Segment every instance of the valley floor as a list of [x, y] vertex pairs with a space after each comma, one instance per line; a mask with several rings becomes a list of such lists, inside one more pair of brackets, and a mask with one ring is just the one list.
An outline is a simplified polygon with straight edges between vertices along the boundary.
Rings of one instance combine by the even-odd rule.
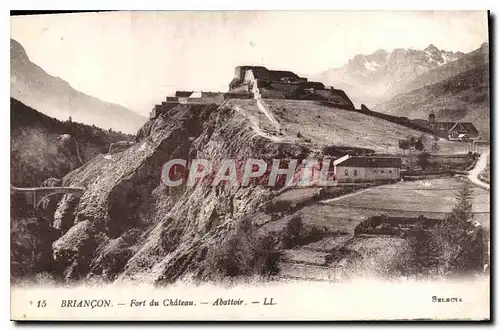
[[[368, 188], [337, 198], [322, 200], [317, 205], [308, 206], [297, 212], [304, 225], [327, 229], [330, 234], [315, 242], [285, 250], [281, 262], [279, 279], [302, 279], [324, 281], [341, 281], [344, 277], [349, 278], [355, 273], [365, 276], [384, 276], [384, 267], [389, 265], [405, 242], [402, 238], [385, 235], [354, 235], [354, 228], [363, 221], [372, 216], [385, 214], [390, 217], [402, 217], [415, 218], [421, 215], [433, 219], [443, 219], [453, 208], [457, 192], [465, 184], [471, 185], [465, 178], [444, 178], [438, 179], [398, 183]], [[472, 202], [474, 219], [488, 230], [490, 226], [490, 192], [480, 187], [472, 187]], [[355, 266], [346, 264], [355, 257], [358, 261]], [[286, 192], [290, 197], [293, 192]]]

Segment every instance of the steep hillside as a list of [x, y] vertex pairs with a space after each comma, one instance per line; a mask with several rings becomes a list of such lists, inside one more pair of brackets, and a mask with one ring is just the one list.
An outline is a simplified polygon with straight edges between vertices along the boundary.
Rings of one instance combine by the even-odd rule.
[[377, 111], [412, 118], [426, 119], [431, 112], [434, 112], [437, 120], [448, 121], [472, 121], [478, 129], [482, 138], [488, 138], [490, 130], [490, 103], [489, 64], [480, 65], [438, 83], [433, 84], [405, 93], [398, 95], [387, 102], [376, 107]]
[[124, 134], [103, 130], [95, 127], [73, 122], [63, 122], [45, 115], [25, 105], [17, 100], [11, 98], [10, 110], [11, 124], [11, 184], [17, 186], [40, 186], [44, 180], [50, 177], [61, 178], [70, 171], [80, 166], [100, 153], [107, 153], [110, 143], [119, 141], [132, 139], [132, 137]]
[[351, 59], [342, 67], [328, 70], [313, 77], [318, 80], [346, 90], [353, 101], [358, 107], [362, 103], [372, 107], [377, 103], [398, 92], [401, 87], [409, 83], [421, 75], [446, 65], [463, 57], [464, 53], [440, 50], [432, 44], [423, 50], [407, 49], [394, 49], [391, 53], [381, 49], [369, 55], [358, 54]]
[[71, 116], [74, 121], [96, 126], [106, 129], [110, 128], [131, 134], [135, 134], [138, 128], [145, 122], [146, 118], [120, 105], [105, 102], [76, 90], [65, 81], [58, 77], [51, 76], [40, 67], [31, 61], [21, 44], [11, 38], [10, 45], [10, 90], [11, 96], [49, 116], [65, 121]]
[[[221, 106], [207, 104], [179, 105], [145, 124], [136, 137], [136, 143], [125, 151], [105, 156], [99, 155], [64, 177], [62, 184], [87, 188], [81, 198], [63, 197], [56, 210], [53, 225], [63, 234], [52, 244], [53, 258], [50, 272], [66, 280], [139, 281], [149, 283], [168, 283], [184, 277], [191, 277], [197, 280], [215, 280], [225, 277], [249, 276], [260, 275], [265, 277], [276, 273], [278, 251], [294, 246], [295, 241], [306, 244], [331, 233], [330, 229], [305, 226], [290, 217], [300, 206], [273, 200], [279, 193], [280, 186], [269, 186], [258, 180], [245, 187], [231, 186], [226, 181], [214, 187], [205, 181], [189, 187], [184, 183], [176, 187], [167, 187], [160, 179], [164, 163], [173, 159], [205, 159], [218, 161], [232, 157], [238, 161], [237, 170], [241, 170], [245, 160], [250, 158], [263, 159], [270, 165], [273, 159], [297, 159], [335, 157], [339, 147], [373, 148], [378, 151], [387, 151], [384, 142], [397, 147], [397, 140], [410, 134], [421, 134], [390, 122], [354, 112], [329, 107], [313, 101], [265, 100], [230, 100]], [[451, 143], [443, 141], [443, 148], [449, 148]]]

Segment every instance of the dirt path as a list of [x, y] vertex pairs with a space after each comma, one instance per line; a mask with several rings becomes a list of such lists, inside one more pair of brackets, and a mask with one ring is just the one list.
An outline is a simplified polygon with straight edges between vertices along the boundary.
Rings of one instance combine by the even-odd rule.
[[234, 109], [239, 112], [243, 114], [249, 119], [250, 125], [254, 131], [255, 132], [254, 136], [261, 136], [270, 139], [271, 141], [280, 143], [285, 141], [284, 137], [280, 137], [266, 133], [262, 130], [260, 126], [260, 122], [256, 116], [250, 114], [237, 105]]
[[480, 180], [478, 176], [486, 167], [489, 154], [489, 151], [480, 155], [480, 156], [474, 168], [468, 172], [467, 178], [472, 182], [477, 185], [488, 190], [490, 189], [490, 185]]
[[280, 129], [280, 125], [279, 123], [273, 115], [266, 107], [261, 99], [256, 99], [257, 106], [260, 111], [267, 117], [274, 127], [275, 129], [279, 131]]

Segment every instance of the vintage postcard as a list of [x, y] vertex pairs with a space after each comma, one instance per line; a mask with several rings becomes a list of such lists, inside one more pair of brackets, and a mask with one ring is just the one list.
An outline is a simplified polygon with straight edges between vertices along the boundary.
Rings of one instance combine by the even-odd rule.
[[11, 185], [10, 236], [11, 319], [18, 321], [48, 320], [185, 321], [243, 320], [258, 321], [321, 320], [325, 321], [430, 320], [490, 320], [490, 86], [489, 11], [118, 11], [10, 16], [10, 48]]

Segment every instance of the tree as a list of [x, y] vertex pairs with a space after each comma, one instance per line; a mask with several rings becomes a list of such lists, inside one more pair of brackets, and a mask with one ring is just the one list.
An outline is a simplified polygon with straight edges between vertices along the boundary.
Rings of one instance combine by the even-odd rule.
[[430, 154], [426, 152], [423, 152], [417, 156], [417, 164], [424, 170], [430, 166]]
[[425, 146], [424, 146], [422, 138], [418, 138], [420, 139], [417, 139], [414, 145], [416, 150], [421, 151], [423, 151], [425, 148]]
[[411, 154], [411, 151], [412, 147], [415, 147], [416, 139], [415, 137], [411, 136], [408, 140], [409, 147], [408, 150], [409, 150], [409, 154]]
[[456, 195], [457, 202], [450, 214], [447, 215], [444, 220], [437, 225], [435, 231], [435, 235], [437, 239], [443, 246], [444, 253], [442, 258], [443, 266], [443, 272], [450, 274], [459, 274], [482, 270], [483, 264], [483, 258], [485, 253], [486, 233], [481, 226], [477, 226], [473, 223], [472, 202], [471, 204], [472, 192], [467, 183]]
[[404, 151], [410, 148], [410, 144], [408, 140], [404, 139], [400, 139], [398, 143], [399, 144], [399, 148], [403, 150], [403, 154], [404, 152]]
[[474, 216], [472, 212], [472, 205], [471, 201], [472, 197], [472, 191], [467, 184], [462, 187], [462, 189], [457, 193], [456, 198], [457, 202], [455, 206], [452, 211], [453, 216], [461, 220], [466, 221], [471, 221]]
[[466, 185], [456, 194], [457, 202], [451, 212], [442, 220], [429, 227], [418, 225], [408, 234], [406, 248], [394, 269], [408, 276], [416, 276], [420, 274], [430, 275], [434, 272], [438, 275], [447, 275], [458, 276], [483, 271], [488, 244], [489, 236], [486, 229], [472, 222], [473, 218], [472, 207], [472, 190]]
[[432, 151], [435, 155], [439, 149], [439, 146], [437, 142], [434, 142], [432, 145]]
[[442, 247], [430, 231], [421, 227], [417, 227], [408, 237], [404, 257], [405, 262], [401, 268], [402, 273], [408, 275], [420, 275], [418, 274], [428, 275], [434, 272], [438, 273], [439, 264], [442, 252]]

